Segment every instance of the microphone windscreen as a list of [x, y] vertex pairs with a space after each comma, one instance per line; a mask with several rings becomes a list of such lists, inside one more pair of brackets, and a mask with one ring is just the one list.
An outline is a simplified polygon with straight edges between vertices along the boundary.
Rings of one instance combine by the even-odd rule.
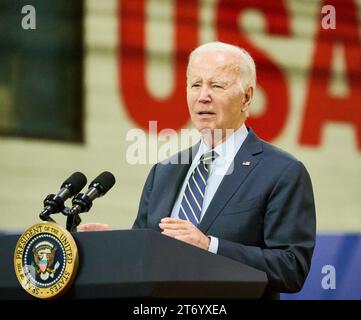
[[89, 187], [95, 187], [101, 191], [101, 195], [105, 195], [114, 185], [116, 181], [116, 180], [113, 174], [107, 171], [106, 171], [102, 173], [93, 180]]
[[74, 195], [80, 192], [86, 184], [87, 183], [87, 179], [85, 175], [83, 173], [79, 172], [75, 172], [65, 181], [63, 183], [61, 187], [61, 188], [67, 187], [73, 195]]

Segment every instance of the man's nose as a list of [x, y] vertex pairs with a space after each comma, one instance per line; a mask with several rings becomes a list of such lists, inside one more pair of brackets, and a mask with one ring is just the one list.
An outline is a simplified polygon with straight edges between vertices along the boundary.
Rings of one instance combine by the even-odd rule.
[[198, 100], [198, 102], [203, 103], [207, 103], [211, 101], [211, 95], [210, 91], [206, 86], [202, 86], [202, 88], [201, 88]]

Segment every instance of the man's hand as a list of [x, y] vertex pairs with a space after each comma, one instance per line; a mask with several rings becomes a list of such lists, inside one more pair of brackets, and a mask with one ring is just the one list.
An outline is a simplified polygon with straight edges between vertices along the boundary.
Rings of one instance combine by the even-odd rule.
[[77, 227], [77, 231], [79, 232], [88, 231], [107, 231], [111, 230], [110, 226], [106, 224], [96, 223], [85, 223], [87, 224], [83, 224]]
[[185, 242], [203, 249], [208, 251], [210, 241], [208, 237], [205, 235], [196, 227], [189, 221], [172, 218], [163, 218], [159, 224], [159, 227], [163, 230], [162, 234], [166, 235]]

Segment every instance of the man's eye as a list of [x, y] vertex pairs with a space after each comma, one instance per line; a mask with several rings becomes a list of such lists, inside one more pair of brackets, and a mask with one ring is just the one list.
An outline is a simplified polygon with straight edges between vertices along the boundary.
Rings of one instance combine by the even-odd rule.
[[215, 88], [223, 89], [223, 86], [218, 84], [213, 84], [212, 87]]
[[192, 88], [196, 88], [200, 87], [200, 84], [192, 84], [191, 86]]

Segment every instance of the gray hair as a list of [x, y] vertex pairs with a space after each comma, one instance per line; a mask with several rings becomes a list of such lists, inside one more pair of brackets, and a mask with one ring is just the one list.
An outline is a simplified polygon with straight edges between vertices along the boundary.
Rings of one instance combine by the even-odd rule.
[[249, 87], [253, 87], [254, 91], [256, 87], [256, 68], [255, 63], [253, 59], [249, 53], [244, 49], [237, 46], [221, 42], [210, 42], [202, 45], [193, 50], [190, 54], [189, 57], [187, 69], [187, 75], [188, 77], [191, 61], [202, 52], [217, 51], [223, 51], [233, 53], [239, 57], [239, 66], [240, 70], [244, 70], [246, 74], [240, 77], [241, 84], [241, 89], [245, 92]]

